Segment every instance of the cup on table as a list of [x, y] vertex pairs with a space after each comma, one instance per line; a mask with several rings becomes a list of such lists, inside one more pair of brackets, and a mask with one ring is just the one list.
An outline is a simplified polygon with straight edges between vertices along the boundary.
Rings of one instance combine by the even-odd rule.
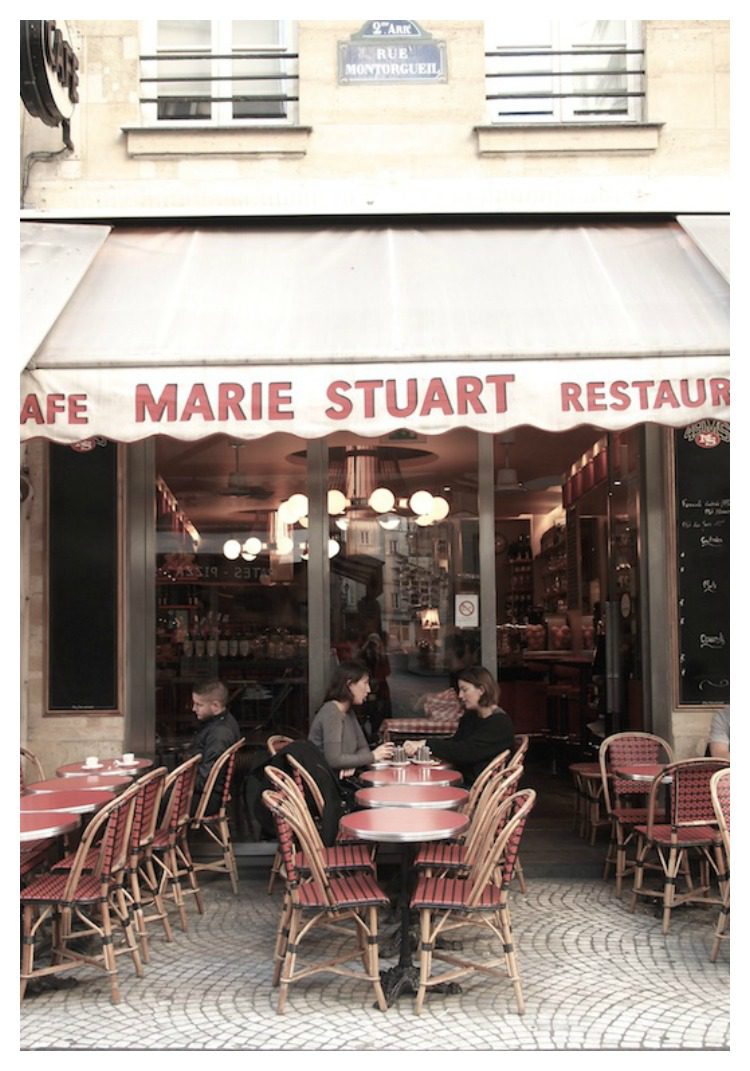
[[404, 763], [406, 760], [406, 755], [404, 747], [401, 744], [395, 747], [393, 754], [393, 761], [397, 763]]
[[429, 762], [431, 758], [431, 752], [429, 746], [423, 745], [418, 748], [417, 753], [417, 757], [418, 761], [423, 762]]
[[87, 756], [83, 765], [88, 768], [97, 767], [99, 764], [98, 756]]
[[134, 753], [123, 753], [121, 760], [122, 763], [128, 765], [133, 764], [135, 760], [135, 756]]

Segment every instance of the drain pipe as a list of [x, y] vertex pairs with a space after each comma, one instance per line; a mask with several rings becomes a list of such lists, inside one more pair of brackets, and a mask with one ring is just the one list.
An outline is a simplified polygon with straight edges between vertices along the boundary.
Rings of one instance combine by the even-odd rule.
[[61, 150], [29, 153], [25, 158], [20, 203], [21, 208], [25, 207], [25, 198], [30, 180], [30, 171], [34, 164], [40, 161], [49, 161], [65, 153], [75, 151], [70, 135], [70, 124], [68, 120], [62, 120], [62, 135], [64, 144]]

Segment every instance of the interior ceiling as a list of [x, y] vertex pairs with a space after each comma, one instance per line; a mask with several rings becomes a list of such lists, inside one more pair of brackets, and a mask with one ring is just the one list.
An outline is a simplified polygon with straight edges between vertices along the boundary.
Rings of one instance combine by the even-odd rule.
[[[231, 530], [278, 506], [279, 502], [295, 492], [305, 492], [305, 441], [286, 433], [241, 443], [223, 434], [188, 443], [160, 435], [156, 441], [156, 472], [165, 480], [182, 509], [199, 530]], [[402, 447], [409, 453], [399, 462], [404, 494], [422, 487], [446, 497], [453, 506], [471, 513], [476, 494], [477, 434], [469, 429], [458, 429], [441, 436], [369, 439], [341, 432], [329, 437], [329, 447]], [[600, 429], [584, 425], [563, 434], [521, 425], [512, 432], [513, 442], [507, 449], [508, 458], [521, 484], [564, 473], [603, 433]], [[498, 516], [515, 517], [523, 514], [548, 512], [561, 502], [560, 489], [497, 491]], [[507, 462], [503, 436], [495, 436], [495, 469], [503, 468]]]

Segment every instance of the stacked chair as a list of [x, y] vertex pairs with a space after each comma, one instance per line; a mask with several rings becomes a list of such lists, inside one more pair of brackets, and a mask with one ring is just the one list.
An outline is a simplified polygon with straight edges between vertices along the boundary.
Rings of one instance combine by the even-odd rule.
[[202, 755], [198, 754], [188, 759], [169, 774], [165, 782], [163, 815], [155, 832], [151, 847], [151, 855], [158, 878], [158, 895], [163, 898], [168, 886], [179, 916], [181, 929], [186, 932], [188, 926], [185, 895], [194, 896], [199, 913], [203, 914], [203, 901], [195, 873], [188, 840], [188, 827], [191, 820], [190, 808], [197, 772]]
[[[673, 908], [684, 903], [719, 904], [722, 910], [729, 894], [723, 846], [711, 793], [711, 778], [729, 765], [725, 760], [698, 758], [669, 764], [652, 782], [645, 824], [635, 826], [637, 841], [634, 882], [629, 909], [634, 911], [639, 897], [659, 897], [663, 903], [662, 930], [667, 934]], [[644, 871], [647, 857], [654, 857], [662, 883], [661, 889], [644, 886]], [[669, 813], [664, 817], [657, 802], [666, 778], [670, 788]], [[700, 864], [698, 885], [693, 882], [689, 864], [692, 857]], [[719, 896], [712, 895], [711, 874], [718, 878]], [[681, 870], [683, 874], [682, 889], [678, 884]]]
[[616, 895], [621, 897], [623, 878], [634, 872], [635, 863], [627, 857], [628, 848], [635, 845], [635, 827], [647, 820], [647, 801], [650, 785], [614, 776], [614, 770], [622, 766], [634, 764], [672, 762], [673, 754], [670, 745], [660, 737], [650, 733], [633, 731], [614, 734], [606, 738], [600, 746], [599, 757], [603, 797], [610, 822], [611, 834], [604, 870], [605, 881], [614, 865]]
[[[20, 846], [20, 877], [22, 881], [26, 879], [49, 860], [50, 850], [49, 842], [44, 840], [26, 842]], [[24, 762], [28, 763], [34, 770], [36, 780], [45, 780], [45, 774], [41, 762], [35, 754], [24, 747], [20, 747], [20, 790], [21, 794], [25, 793], [27, 782], [24, 770]]]
[[[503, 798], [497, 793], [491, 803], [491, 817], [487, 824], [470, 870], [457, 876], [419, 876], [410, 906], [419, 913], [419, 983], [415, 1006], [416, 1014], [421, 1012], [427, 989], [450, 982], [475, 972], [509, 978], [513, 987], [519, 1015], [524, 1011], [522, 986], [513, 943], [509, 901], [510, 888], [523, 829], [536, 797], [534, 790], [526, 789]], [[438, 947], [438, 938], [468, 926], [485, 928], [501, 942], [502, 956], [491, 961]], [[434, 960], [449, 963], [452, 969], [433, 974]]]
[[[280, 1015], [285, 1009], [289, 987], [299, 980], [322, 972], [331, 972], [371, 984], [380, 1010], [385, 1011], [387, 1007], [381, 984], [379, 969], [378, 924], [379, 910], [389, 905], [388, 897], [377, 884], [370, 870], [332, 870], [328, 864], [327, 850], [321, 840], [304, 799], [291, 776], [279, 770], [268, 769], [279, 791], [265, 790], [262, 797], [276, 824], [285, 873], [285, 895], [277, 931], [273, 983], [280, 988], [277, 1010]], [[343, 947], [328, 940], [312, 952], [326, 956], [300, 968], [297, 959], [304, 940], [306, 947], [313, 943], [309, 938], [319, 929], [341, 931], [347, 923], [355, 924], [347, 931], [353, 939]], [[348, 964], [359, 959], [364, 970], [355, 970]], [[299, 866], [303, 859], [306, 869], [304, 875]]]

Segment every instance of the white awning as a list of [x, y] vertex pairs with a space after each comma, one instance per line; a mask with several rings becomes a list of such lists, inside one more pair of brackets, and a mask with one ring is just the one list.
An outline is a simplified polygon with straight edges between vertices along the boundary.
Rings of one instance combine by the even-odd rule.
[[112, 227], [101, 225], [91, 226], [71, 224], [21, 223], [21, 368], [25, 367], [58, 317], [110, 232]]
[[676, 426], [705, 417], [728, 419], [728, 284], [677, 223], [467, 223], [319, 225], [307, 224], [115, 228], [35, 354], [23, 379], [22, 437], [42, 435], [68, 442], [98, 434], [128, 442], [161, 432], [189, 440], [220, 431], [247, 439], [286, 429], [311, 438], [348, 427], [374, 436], [404, 425], [433, 434], [461, 424], [496, 432], [523, 422], [558, 430], [584, 422], [615, 428], [651, 419]]
[[678, 215], [677, 220], [713, 265], [729, 283], [730, 275], [730, 228], [728, 215]]

